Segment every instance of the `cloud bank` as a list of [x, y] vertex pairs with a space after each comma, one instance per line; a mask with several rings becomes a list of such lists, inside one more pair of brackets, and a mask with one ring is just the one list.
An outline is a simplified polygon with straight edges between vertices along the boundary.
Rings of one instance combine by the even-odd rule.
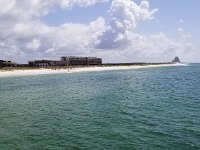
[[0, 0], [1, 9], [0, 10], [0, 59], [11, 59], [20, 62], [25, 62], [30, 59], [55, 58], [65, 55], [86, 55], [103, 57], [106, 62], [121, 62], [144, 61], [168, 61], [177, 55], [187, 58], [186, 55], [195, 55], [191, 52], [195, 51], [195, 46], [190, 42], [191, 35], [185, 33], [184, 29], [180, 27], [178, 28], [179, 38], [176, 40], [168, 38], [165, 34], [161, 32], [153, 35], [142, 35], [135, 33], [134, 29], [138, 26], [139, 22], [153, 20], [158, 9], [150, 9], [149, 2], [144, 0], [139, 4], [138, 4], [131, 0], [113, 0], [108, 13], [110, 19], [106, 21], [104, 18], [100, 17], [93, 21], [87, 24], [73, 23], [65, 23], [55, 27], [49, 26], [42, 20], [43, 16], [47, 15], [57, 7], [71, 11], [70, 10], [74, 7], [88, 7], [96, 4], [97, 3], [105, 3], [110, 0], [36, 0], [32, 1], [22, 0], [10, 0], [4, 1]]
[[126, 0], [114, 0], [111, 5], [109, 12], [110, 18], [110, 23], [109, 27], [103, 34], [100, 38], [100, 43], [96, 46], [99, 48], [105, 49], [116, 48], [123, 48], [130, 44], [132, 42], [129, 38], [130, 31], [137, 27], [137, 24], [141, 21], [150, 20], [154, 18], [154, 16], [153, 16], [157, 11], [157, 9], [151, 10], [149, 10], [149, 3], [146, 1], [142, 1], [140, 5], [137, 5], [134, 1]]

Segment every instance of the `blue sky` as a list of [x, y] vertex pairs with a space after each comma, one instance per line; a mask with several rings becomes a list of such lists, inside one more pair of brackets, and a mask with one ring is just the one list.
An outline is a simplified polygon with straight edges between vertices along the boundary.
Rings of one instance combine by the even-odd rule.
[[[95, 56], [102, 57], [105, 62], [123, 62], [144, 61], [153, 62], [169, 61], [176, 55], [180, 56], [183, 61], [188, 62], [199, 62], [200, 53], [199, 50], [200, 46], [199, 41], [199, 31], [200, 21], [198, 20], [200, 1], [198, 0], [189, 1], [187, 0], [176, 1], [168, 0], [84, 0], [80, 1], [76, 0], [45, 0], [29, 1], [23, 0], [19, 1], [15, 0], [8, 0], [8, 2], [0, 1], [0, 17], [1, 21], [0, 30], [0, 50], [2, 59], [11, 59], [20, 62], [25, 62], [31, 59], [55, 59], [65, 55]], [[6, 32], [5, 28], [11, 29]]]
[[55, 26], [60, 25], [66, 22], [81, 23], [88, 23], [94, 20], [100, 16], [107, 18], [108, 16], [107, 12], [110, 6], [110, 4], [111, 2], [107, 3], [99, 3], [94, 6], [89, 7], [85, 7], [81, 8], [80, 7], [76, 7], [71, 10], [64, 10], [57, 6], [55, 10], [48, 15], [46, 16], [44, 16], [43, 20], [49, 25]]

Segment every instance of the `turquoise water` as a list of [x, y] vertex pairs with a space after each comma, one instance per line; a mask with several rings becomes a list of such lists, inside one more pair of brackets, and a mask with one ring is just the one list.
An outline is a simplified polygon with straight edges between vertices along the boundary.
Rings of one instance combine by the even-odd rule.
[[200, 149], [200, 64], [193, 64], [189, 66], [149, 68], [134, 70], [112, 71], [78, 73], [63, 75], [46, 75], [26, 77], [0, 78], [0, 150], [56, 150], [75, 149], [126, 150], [130, 149], [147, 150], [154, 150], [158, 149], [167, 150], [196, 150]]

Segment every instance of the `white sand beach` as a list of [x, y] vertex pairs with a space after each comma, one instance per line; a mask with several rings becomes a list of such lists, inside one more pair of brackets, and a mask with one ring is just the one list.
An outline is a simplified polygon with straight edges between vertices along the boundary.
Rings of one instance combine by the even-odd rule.
[[103, 71], [114, 70], [119, 70], [136, 69], [144, 68], [157, 67], [161, 67], [178, 66], [182, 66], [186, 64], [163, 64], [161, 65], [156, 65], [138, 66], [117, 66], [107, 67], [109, 66], [103, 67], [81, 67], [66, 69], [47, 69], [43, 68], [39, 69], [32, 69], [18, 70], [14, 70], [8, 71], [0, 70], [0, 77], [7, 77], [24, 76], [32, 76], [37, 75], [54, 74], [65, 74], [70, 73], [87, 72]]

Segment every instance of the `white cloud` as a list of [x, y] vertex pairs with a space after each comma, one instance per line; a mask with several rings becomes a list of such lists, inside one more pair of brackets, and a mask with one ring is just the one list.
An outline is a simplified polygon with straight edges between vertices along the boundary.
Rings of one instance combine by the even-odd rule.
[[[192, 43], [189, 39], [191, 39], [191, 35], [185, 33], [183, 28], [178, 28], [179, 33], [181, 33], [177, 39], [171, 39], [163, 33], [159, 33], [148, 36], [144, 35], [136, 34], [134, 31], [140, 21], [144, 21], [153, 19], [155, 13], [159, 10], [157, 9], [149, 10], [149, 1], [143, 1], [138, 6], [134, 1], [126, 0], [113, 0], [112, 4], [109, 11], [110, 17], [110, 28], [106, 30], [100, 38], [100, 42], [97, 46], [97, 48], [105, 50], [103, 52], [104, 54], [106, 49], [111, 51], [108, 53], [115, 57], [114, 58], [115, 61], [121, 61], [125, 62], [136, 61], [168, 61], [172, 59], [176, 55], [186, 58], [185, 56], [193, 52], [195, 48]], [[115, 55], [114, 53], [118, 53], [120, 55]], [[108, 61], [111, 58], [107, 58]], [[106, 56], [103, 54], [104, 58]]]
[[128, 0], [113, 0], [109, 11], [110, 17], [110, 27], [102, 36], [100, 42], [97, 46], [97, 48], [107, 49], [110, 48], [117, 48], [121, 47], [122, 48], [127, 45], [131, 42], [128, 38], [128, 33], [129, 31], [134, 29], [140, 21], [150, 20], [154, 18], [154, 14], [158, 11], [157, 9], [149, 10], [149, 2], [145, 1], [142, 1], [140, 5], [137, 5], [134, 1]]
[[190, 60], [186, 57], [193, 53], [195, 49], [194, 45], [191, 42], [187, 41], [188, 42], [179, 40], [183, 37], [181, 37], [177, 40], [171, 39], [167, 37], [163, 32], [159, 33], [147, 36], [148, 35], [142, 35], [131, 32], [128, 33], [128, 38], [131, 42], [124, 49], [120, 48], [107, 50], [107, 52], [103, 51], [99, 52], [98, 54], [102, 56], [107, 60], [105, 61], [116, 62], [143, 62], [141, 61], [150, 62], [165, 62], [170, 61], [175, 55], [180, 56], [180, 58], [184, 58], [182, 59], [186, 61]]
[[104, 18], [100, 17], [93, 21], [87, 24], [73, 23], [69, 23], [67, 22], [61, 25], [54, 27], [46, 25], [42, 20], [42, 16], [48, 14], [54, 7], [59, 5], [64, 9], [71, 9], [75, 6], [82, 7], [90, 6], [96, 3], [106, 2], [110, 0], [36, 0], [32, 1], [22, 0], [10, 0], [4, 1], [0, 0], [0, 6], [5, 6], [0, 8], [0, 55], [1, 59], [11, 59], [20, 62], [25, 62], [30, 59], [57, 58], [63, 55], [83, 55], [102, 56], [106, 61], [113, 62], [152, 61], [167, 61], [171, 59], [176, 55], [180, 56], [186, 59], [186, 55], [193, 56], [192, 52], [194, 51], [195, 47], [192, 43], [190, 34], [186, 34], [182, 27], [178, 29], [180, 38], [175, 40], [167, 37], [164, 33], [160, 33], [148, 36], [134, 33], [134, 30], [140, 21], [144, 21], [153, 19], [157, 9], [150, 10], [149, 3], [148, 1], [142, 1], [139, 5], [130, 0], [113, 0], [109, 11], [110, 19], [108, 26]]
[[97, 3], [107, 2], [110, 0], [58, 0], [58, 4], [62, 7], [60, 8], [66, 9], [70, 9], [75, 6], [84, 7], [92, 6], [93, 5]]
[[39, 49], [40, 45], [40, 40], [36, 39], [33, 39], [32, 41], [26, 44], [26, 48], [30, 50], [34, 50], [34, 51]]
[[[26, 61], [30, 58], [30, 59], [40, 57], [50, 57], [54, 55], [67, 54], [81, 54], [87, 51], [86, 47], [92, 46], [95, 39], [100, 33], [105, 24], [103, 18], [99, 18], [95, 21], [88, 25], [80, 24], [76, 24], [66, 23], [61, 25], [57, 27], [52, 27], [45, 24], [41, 19], [41, 17], [47, 14], [57, 5], [58, 5], [65, 9], [70, 9], [74, 6], [84, 7], [92, 5], [99, 2], [107, 2], [107, 0], [36, 0], [32, 1], [22, 0], [10, 0], [6, 1], [0, 1], [0, 18], [1, 22], [0, 27], [0, 54], [1, 58], [10, 59], [17, 61]], [[66, 2], [64, 7], [64, 2]]]

